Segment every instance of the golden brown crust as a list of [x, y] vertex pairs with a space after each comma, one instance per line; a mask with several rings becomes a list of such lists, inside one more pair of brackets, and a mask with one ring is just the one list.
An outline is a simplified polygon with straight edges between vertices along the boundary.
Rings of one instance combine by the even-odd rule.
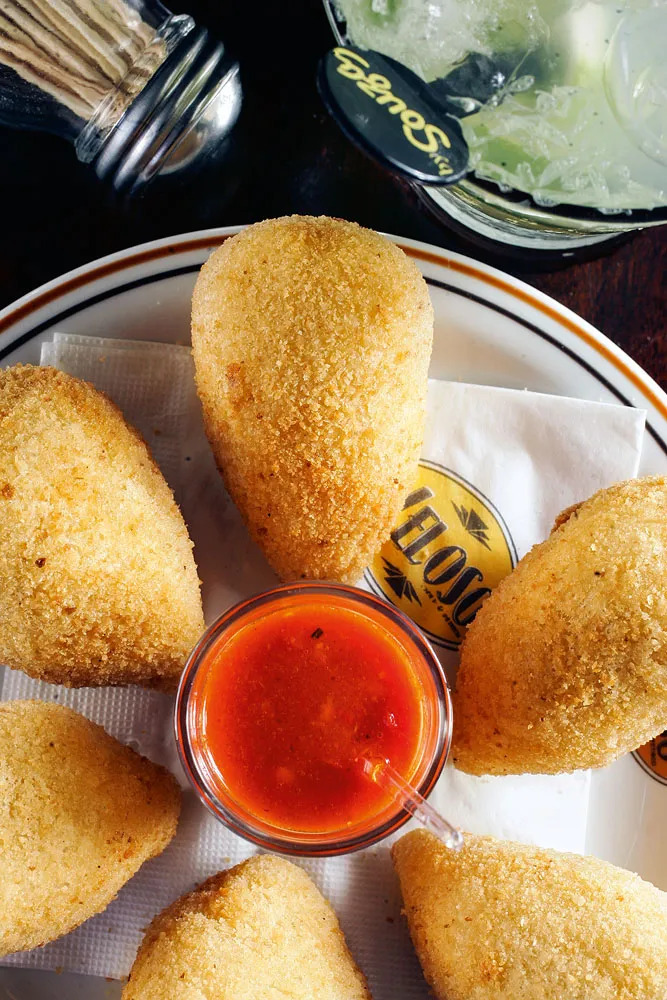
[[114, 739], [101, 728], [64, 706], [34, 701], [0, 703], [0, 941], [0, 955], [40, 946], [65, 934], [105, 908], [145, 861], [161, 852], [175, 834], [180, 807], [180, 791], [172, 775]]
[[256, 224], [224, 243], [203, 266], [193, 296], [192, 337], [197, 383], [208, 435], [228, 489], [254, 537], [282, 579], [309, 577], [354, 582], [392, 529], [403, 500], [414, 481], [423, 436], [428, 367], [432, 343], [433, 312], [425, 282], [413, 262], [389, 240], [352, 223], [332, 219], [294, 216]]
[[126, 1000], [247, 1000], [371, 1000], [365, 980], [349, 953], [334, 912], [302, 869], [287, 861], [271, 855], [260, 855], [209, 879], [192, 892], [179, 899], [154, 919], [145, 936], [122, 996]]
[[481, 608], [464, 641], [454, 701], [453, 759], [457, 767], [474, 774], [549, 773], [601, 766], [646, 742], [667, 728], [667, 482], [664, 477], [651, 477], [618, 484], [565, 511], [550, 537], [527, 554]]
[[568, 521], [573, 516], [578, 512], [582, 505], [582, 501], [581, 502], [571, 505], [560, 512], [555, 519], [552, 532], [556, 530]]
[[0, 661], [40, 679], [73, 687], [136, 683], [173, 690], [189, 652], [204, 628], [197, 573], [186, 528], [173, 496], [139, 434], [129, 426], [114, 404], [88, 384], [49, 367], [15, 366], [0, 373]]
[[451, 851], [429, 833], [417, 830], [400, 839], [391, 850], [400, 882], [411, 935], [426, 978], [439, 1000], [655, 1000], [667, 996], [667, 939], [663, 933], [667, 916], [667, 895], [637, 876], [594, 858], [560, 853], [468, 834], [462, 852]]

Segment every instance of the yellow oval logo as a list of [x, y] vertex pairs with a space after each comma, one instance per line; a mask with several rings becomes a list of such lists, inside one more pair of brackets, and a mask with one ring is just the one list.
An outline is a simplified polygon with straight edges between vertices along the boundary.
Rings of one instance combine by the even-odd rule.
[[389, 539], [366, 572], [366, 580], [371, 588], [389, 600], [414, 620], [434, 642], [448, 649], [457, 649], [464, 638], [466, 626], [473, 620], [483, 601], [504, 576], [510, 573], [517, 561], [516, 549], [506, 524], [492, 503], [477, 489], [450, 470], [431, 462], [421, 461], [417, 485], [405, 501], [401, 516]]
[[667, 785], [667, 729], [663, 733], [635, 751], [633, 755], [644, 771], [660, 783]]

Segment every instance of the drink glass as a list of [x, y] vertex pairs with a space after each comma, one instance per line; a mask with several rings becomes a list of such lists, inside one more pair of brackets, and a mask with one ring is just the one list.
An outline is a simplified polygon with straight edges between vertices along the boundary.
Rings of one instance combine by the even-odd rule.
[[592, 244], [667, 221], [667, 76], [663, 52], [667, 29], [667, 4], [660, 0], [437, 0], [324, 0], [338, 42], [376, 50], [403, 63], [431, 83], [444, 79], [456, 106], [470, 151], [471, 173], [451, 187], [416, 186], [421, 197], [444, 222], [485, 238], [519, 247], [561, 251]]

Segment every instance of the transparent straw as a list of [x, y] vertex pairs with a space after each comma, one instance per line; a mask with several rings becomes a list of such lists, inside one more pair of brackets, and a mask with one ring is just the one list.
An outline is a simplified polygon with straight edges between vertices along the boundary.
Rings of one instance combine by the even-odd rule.
[[376, 783], [391, 793], [404, 809], [427, 829], [438, 837], [449, 848], [457, 850], [463, 846], [463, 835], [432, 807], [416, 788], [406, 781], [396, 769], [386, 760], [375, 758], [362, 758], [364, 772]]

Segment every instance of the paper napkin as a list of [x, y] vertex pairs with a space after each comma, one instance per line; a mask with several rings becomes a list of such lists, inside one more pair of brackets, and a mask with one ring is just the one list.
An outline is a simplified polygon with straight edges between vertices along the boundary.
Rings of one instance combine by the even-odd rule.
[[[457, 651], [466, 629], [458, 623], [475, 610], [483, 598], [533, 545], [549, 535], [558, 512], [612, 483], [637, 475], [646, 413], [632, 408], [523, 391], [430, 380], [428, 393], [427, 422], [419, 481], [392, 536], [365, 574], [365, 585], [394, 602], [428, 632], [453, 683], [456, 673]], [[452, 822], [470, 831], [581, 853], [585, 851], [590, 775], [586, 770], [571, 775], [482, 777], [465, 775], [448, 764], [432, 795], [433, 804]]]
[[[420, 478], [395, 533], [366, 573], [364, 585], [382, 592], [418, 619], [425, 606], [408, 599], [411, 586], [425, 602], [424, 563], [431, 558], [428, 578], [451, 603], [431, 607], [424, 626], [434, 631], [445, 668], [453, 670], [464, 622], [487, 584], [495, 584], [531, 545], [547, 536], [556, 513], [602, 486], [637, 473], [644, 414], [626, 408], [498, 389], [431, 381], [428, 399], [428, 420]], [[248, 535], [222, 486], [202, 429], [189, 348], [56, 334], [53, 344], [43, 345], [42, 361], [89, 380], [107, 393], [142, 432], [180, 502], [195, 543], [208, 622], [235, 600], [271, 585], [276, 579]], [[121, 977], [128, 973], [143, 931], [156, 912], [209, 875], [254, 853], [254, 848], [211, 818], [185, 784], [175, 751], [171, 727], [172, 699], [140, 689], [69, 690], [31, 680], [19, 672], [5, 671], [2, 699], [34, 697], [66, 703], [104, 726], [111, 734], [174, 770], [184, 786], [183, 815], [176, 838], [163, 855], [146, 864], [106, 911], [68, 936], [41, 949], [7, 958], [4, 964]], [[337, 911], [352, 951], [379, 999], [423, 1000], [429, 996], [400, 914], [400, 896], [385, 844], [347, 857], [303, 863]], [[584, 851], [588, 782], [587, 773], [566, 777], [472, 778], [447, 768], [431, 799], [451, 820], [471, 830], [573, 850]], [[434, 542], [420, 546], [429, 529]]]

